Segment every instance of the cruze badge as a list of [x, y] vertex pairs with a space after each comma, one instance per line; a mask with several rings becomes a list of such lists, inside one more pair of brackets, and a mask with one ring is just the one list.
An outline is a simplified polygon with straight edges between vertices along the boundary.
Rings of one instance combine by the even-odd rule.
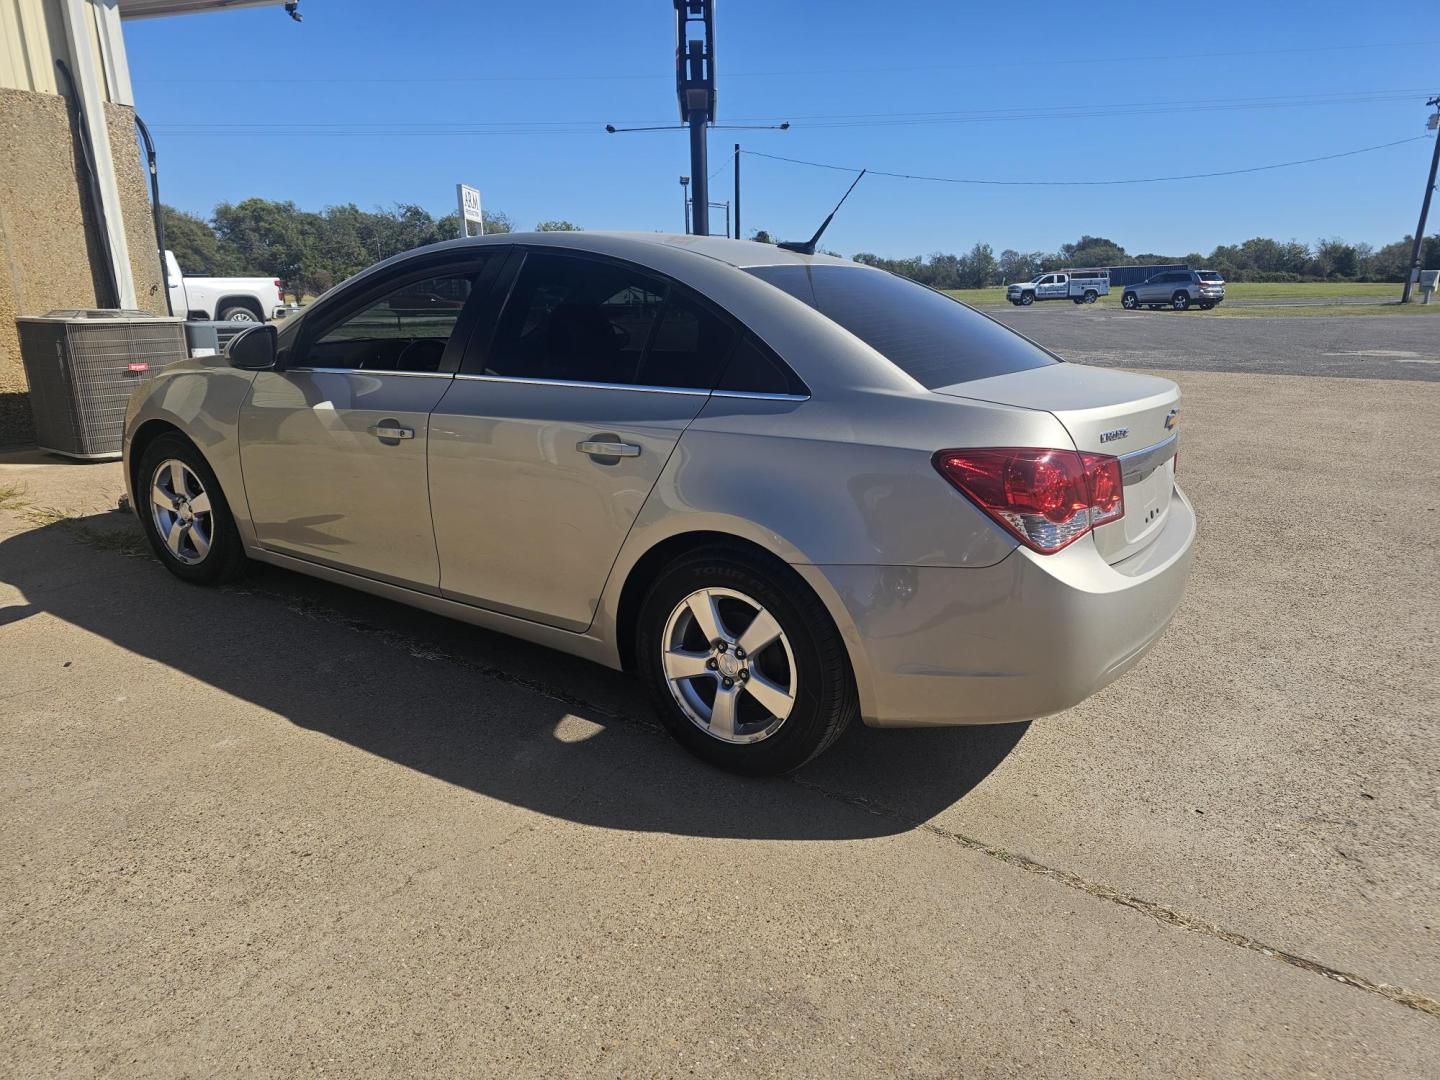
[[1120, 440], [1128, 437], [1129, 432], [1127, 428], [1118, 428], [1110, 431], [1104, 432], [1100, 435], [1100, 441], [1102, 444]]
[[1174, 407], [1167, 415], [1164, 422], [1164, 426], [1166, 430], [1173, 430], [1178, 424], [1179, 409]]

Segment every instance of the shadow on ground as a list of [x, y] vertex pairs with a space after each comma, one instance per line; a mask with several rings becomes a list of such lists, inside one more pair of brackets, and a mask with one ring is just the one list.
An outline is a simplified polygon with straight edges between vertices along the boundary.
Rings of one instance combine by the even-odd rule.
[[[303, 727], [454, 785], [548, 815], [601, 827], [732, 838], [849, 839], [901, 833], [964, 797], [1008, 756], [1029, 725], [881, 732], [857, 724], [796, 782], [731, 778], [691, 759], [663, 733], [633, 679], [585, 661], [297, 574], [261, 566], [234, 587], [207, 590], [178, 582], [150, 556], [132, 557], [144, 544], [129, 514], [105, 513], [43, 525], [0, 542], [0, 577], [24, 594], [20, 603], [0, 609], [0, 626], [45, 613]], [[842, 796], [848, 807], [815, 796], [814, 787]], [[241, 712], [236, 723], [260, 722], [261, 716]], [[134, 679], [145, 680], [147, 664], [136, 662]]]

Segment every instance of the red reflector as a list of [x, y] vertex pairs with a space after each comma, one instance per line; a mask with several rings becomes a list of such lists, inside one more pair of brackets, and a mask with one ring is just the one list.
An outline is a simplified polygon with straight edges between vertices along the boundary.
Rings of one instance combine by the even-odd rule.
[[150, 366], [148, 362], [138, 361], [132, 361], [127, 363], [127, 373], [135, 374], [148, 372]]
[[1041, 553], [1053, 553], [1069, 545], [1096, 526], [1123, 517], [1123, 484], [1118, 459], [1111, 456], [1064, 450], [1025, 448], [976, 448], [939, 451], [932, 460], [938, 471], [993, 519], [1029, 547]]

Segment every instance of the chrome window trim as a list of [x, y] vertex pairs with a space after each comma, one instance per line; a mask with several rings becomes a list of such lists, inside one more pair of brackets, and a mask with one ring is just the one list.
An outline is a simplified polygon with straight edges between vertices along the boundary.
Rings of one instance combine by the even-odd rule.
[[729, 390], [714, 390], [711, 396], [719, 398], [733, 399], [801, 402], [810, 400], [810, 395], [801, 395], [784, 393], [735, 391]]
[[303, 366], [281, 368], [279, 374], [295, 372], [302, 373], [328, 373], [354, 375], [391, 375], [405, 377], [436, 378], [455, 378], [454, 372], [412, 372], [383, 369], [361, 369]]
[[590, 389], [620, 390], [689, 396], [706, 396], [723, 398], [799, 402], [810, 400], [810, 395], [801, 395], [688, 388], [665, 387], [641, 384], [622, 384], [603, 382], [545, 379], [509, 376], [484, 375], [460, 372], [453, 378], [469, 381]]
[[689, 396], [707, 396], [712, 392], [702, 388], [683, 388], [665, 387], [637, 384], [620, 384], [616, 383], [488, 375], [461, 372], [456, 374], [454, 378], [470, 381], [545, 386], [558, 386], [567, 388], [621, 390]]
[[1177, 453], [1179, 436], [1178, 432], [1159, 443], [1118, 457], [1123, 484], [1130, 484], [1143, 480]]

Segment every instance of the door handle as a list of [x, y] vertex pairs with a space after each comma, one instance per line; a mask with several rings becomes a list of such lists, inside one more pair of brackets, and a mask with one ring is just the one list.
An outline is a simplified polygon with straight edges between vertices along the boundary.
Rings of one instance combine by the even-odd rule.
[[396, 421], [386, 421], [368, 428], [368, 433], [382, 440], [408, 440], [416, 437], [414, 428], [400, 426]]
[[640, 446], [623, 442], [611, 441], [589, 440], [577, 443], [576, 451], [595, 457], [611, 457], [618, 458], [639, 456], [641, 452]]

